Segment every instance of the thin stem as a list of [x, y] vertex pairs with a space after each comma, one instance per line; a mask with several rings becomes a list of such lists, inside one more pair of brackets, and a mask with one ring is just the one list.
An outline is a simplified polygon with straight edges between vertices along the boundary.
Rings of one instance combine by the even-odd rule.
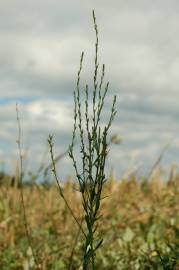
[[20, 169], [19, 176], [19, 183], [20, 193], [21, 203], [23, 211], [23, 218], [25, 231], [29, 247], [31, 248], [35, 264], [38, 270], [39, 268], [40, 270], [40, 265], [39, 265], [33, 248], [32, 243], [32, 239], [30, 234], [30, 230], [29, 230], [27, 217], [26, 213], [24, 197], [23, 190], [23, 160], [21, 144], [21, 137], [22, 133], [21, 130], [21, 126], [19, 114], [18, 104], [16, 102], [16, 116], [18, 128], [18, 137], [16, 143], [17, 141], [19, 156], [19, 171]]
[[51, 135], [49, 135], [48, 143], [49, 143], [51, 157], [52, 163], [52, 171], [54, 175], [59, 191], [60, 196], [61, 196], [65, 203], [65, 204], [67, 207], [73, 218], [79, 227], [85, 237], [86, 237], [86, 235], [81, 225], [75, 215], [74, 215], [73, 211], [70, 206], [64, 195], [62, 187], [60, 185], [57, 175], [56, 166], [53, 153], [53, 136]]

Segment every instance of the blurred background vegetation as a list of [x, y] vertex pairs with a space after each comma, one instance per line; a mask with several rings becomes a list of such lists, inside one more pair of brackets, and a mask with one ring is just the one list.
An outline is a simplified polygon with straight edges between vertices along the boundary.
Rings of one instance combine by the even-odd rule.
[[[158, 168], [155, 169], [149, 179], [138, 176], [134, 173], [120, 179], [116, 179], [112, 172], [109, 178], [104, 190], [101, 213], [102, 217], [99, 221], [99, 232], [104, 239], [103, 245], [97, 254], [97, 269], [111, 270], [118, 269], [179, 269], [179, 171], [177, 167], [172, 167], [167, 181], [163, 179], [164, 175], [162, 170]], [[32, 269], [36, 269], [32, 254], [32, 248], [39, 264], [39, 269], [51, 269], [55, 270], [60, 269], [82, 269], [82, 236], [79, 231], [63, 201], [59, 196], [57, 187], [53, 183], [49, 184], [46, 180], [42, 185], [35, 181], [38, 177], [32, 173], [27, 182], [22, 186], [25, 202], [26, 213], [32, 242], [32, 247], [29, 246], [24, 226], [22, 206], [20, 199], [20, 188], [17, 181], [18, 177], [7, 175], [1, 171], [0, 178], [0, 269], [5, 270], [13, 269], [14, 270], [21, 269], [25, 270]], [[63, 185], [65, 195], [75, 214], [83, 223], [83, 212], [80, 200], [80, 195], [77, 190], [77, 186], [72, 179], [68, 179]]]

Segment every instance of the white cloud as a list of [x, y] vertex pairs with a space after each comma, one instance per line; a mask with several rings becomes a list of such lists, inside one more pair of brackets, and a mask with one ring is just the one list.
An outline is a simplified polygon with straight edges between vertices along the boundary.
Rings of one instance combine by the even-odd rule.
[[51, 100], [52, 101], [48, 100], [44, 101], [38, 101], [32, 102], [23, 108], [27, 111], [28, 115], [30, 121], [37, 124], [36, 129], [39, 125], [39, 121], [44, 121], [44, 122], [46, 126], [47, 130], [49, 130], [49, 126], [55, 125], [56, 129], [63, 132], [70, 132], [72, 128], [73, 123], [72, 114], [73, 111], [71, 106], [68, 105], [70, 104], [65, 104], [64, 102]]

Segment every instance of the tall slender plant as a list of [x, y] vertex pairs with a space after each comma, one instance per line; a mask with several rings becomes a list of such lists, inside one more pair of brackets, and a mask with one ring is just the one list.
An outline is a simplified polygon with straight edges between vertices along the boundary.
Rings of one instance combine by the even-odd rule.
[[[71, 214], [78, 226], [84, 237], [83, 260], [83, 270], [96, 269], [96, 265], [95, 261], [97, 249], [101, 246], [103, 239], [99, 238], [97, 234], [98, 230], [97, 222], [100, 217], [99, 213], [102, 196], [103, 186], [107, 180], [105, 174], [105, 164], [108, 151], [108, 133], [116, 113], [115, 104], [116, 106], [116, 95], [113, 99], [110, 111], [109, 119], [106, 125], [101, 124], [101, 118], [105, 100], [109, 87], [109, 81], [104, 85], [105, 66], [103, 63], [100, 78], [98, 75], [99, 71], [98, 54], [98, 29], [94, 10], [93, 13], [93, 20], [96, 38], [93, 83], [93, 87], [90, 92], [88, 84], [86, 84], [84, 94], [84, 102], [80, 87], [80, 81], [84, 54], [82, 51], [80, 62], [80, 67], [78, 71], [76, 89], [74, 91], [74, 123], [71, 143], [69, 147], [69, 156], [72, 160], [79, 186], [79, 190], [81, 194], [86, 227], [85, 230], [74, 214], [64, 194], [59, 182], [57, 175], [55, 161], [53, 153], [53, 136], [49, 135], [48, 143], [49, 142], [52, 164], [52, 170], [58, 186], [60, 195], [64, 201]], [[75, 141], [77, 136], [77, 132], [79, 133], [80, 143], [80, 154], [81, 159], [77, 160], [74, 153]], [[90, 112], [90, 107], [92, 107], [92, 112]]]
[[[116, 96], [114, 96], [110, 111], [110, 115], [107, 123], [103, 128], [103, 123], [101, 123], [101, 118], [105, 100], [109, 87], [109, 81], [104, 85], [105, 65], [102, 65], [102, 71], [100, 77], [98, 75], [99, 71], [98, 54], [98, 29], [94, 10], [93, 12], [93, 20], [95, 33], [96, 37], [93, 84], [93, 89], [90, 91], [88, 84], [85, 86], [84, 101], [80, 88], [80, 80], [84, 55], [82, 51], [80, 62], [80, 67], [78, 72], [76, 88], [74, 92], [74, 124], [71, 144], [69, 148], [69, 155], [72, 160], [76, 175], [79, 184], [79, 188], [82, 198], [82, 203], [85, 215], [86, 230], [85, 237], [83, 263], [83, 270], [96, 269], [95, 262], [96, 252], [102, 243], [103, 239], [98, 239], [97, 232], [97, 222], [100, 216], [99, 213], [102, 196], [103, 187], [106, 181], [105, 170], [105, 164], [108, 151], [108, 133], [116, 113], [115, 104], [116, 106]], [[79, 132], [80, 144], [80, 161], [75, 158], [74, 149], [75, 140], [77, 136], [77, 132]], [[92, 112], [90, 112], [90, 107], [92, 107]]]

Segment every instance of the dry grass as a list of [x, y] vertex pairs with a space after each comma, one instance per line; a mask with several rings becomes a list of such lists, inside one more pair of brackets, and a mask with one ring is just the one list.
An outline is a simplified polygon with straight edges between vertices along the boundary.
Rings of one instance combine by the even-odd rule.
[[[166, 269], [154, 267], [156, 263], [161, 264], [155, 253], [158, 249], [164, 258], [167, 253], [169, 259], [174, 256], [167, 244], [178, 246], [179, 236], [179, 174], [173, 175], [169, 182], [161, 181], [161, 174], [155, 174], [150, 182], [138, 180], [134, 175], [129, 180], [117, 181], [111, 178], [106, 186], [104, 192], [103, 196], [109, 196], [102, 201], [102, 207], [101, 211], [102, 217], [99, 221], [100, 232], [103, 236], [105, 240], [102, 248], [98, 255], [98, 269]], [[74, 243], [78, 228], [65, 205], [63, 201], [59, 196], [57, 188], [54, 185], [48, 188], [38, 185], [32, 186], [24, 187], [24, 193], [26, 212], [28, 223], [33, 241], [33, 247], [42, 269], [67, 269], [72, 250], [75, 244], [74, 254], [72, 260], [73, 269], [80, 269], [82, 242], [82, 235], [79, 236], [77, 243]], [[29, 267], [30, 261], [33, 267], [33, 259], [27, 241], [22, 219], [22, 206], [20, 200], [20, 190], [16, 187], [1, 185], [0, 190], [0, 269], [34, 269]], [[64, 192], [76, 216], [80, 217], [84, 215], [80, 202], [80, 194], [76, 190], [76, 185], [68, 181], [64, 187]], [[176, 268], [165, 268], [168, 269], [178, 269]]]

